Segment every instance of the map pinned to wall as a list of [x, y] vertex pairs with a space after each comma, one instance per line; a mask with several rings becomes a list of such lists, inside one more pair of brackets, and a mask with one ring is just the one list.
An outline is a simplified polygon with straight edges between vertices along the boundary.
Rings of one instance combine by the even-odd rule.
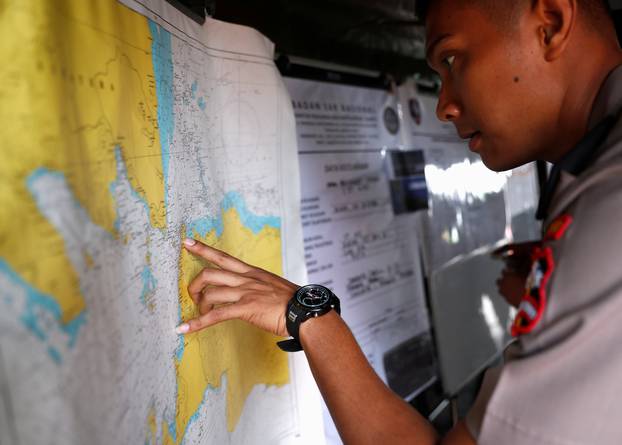
[[302, 411], [317, 401], [316, 392], [302, 393], [310, 377], [303, 364], [276, 349], [276, 338], [240, 322], [227, 322], [199, 333], [178, 337], [173, 327], [196, 313], [185, 287], [204, 264], [189, 256], [180, 245], [188, 235], [296, 281], [303, 281], [304, 262], [291, 252], [302, 252], [298, 202], [296, 146], [291, 105], [273, 63], [273, 45], [253, 30], [209, 20], [202, 28], [163, 2], [65, 0], [52, 2], [6, 0], [0, 7], [0, 56], [7, 62], [0, 73], [0, 115], [3, 144], [0, 178], [0, 413], [0, 442], [15, 444], [60, 443], [196, 444], [203, 443], [319, 443], [308, 435]]

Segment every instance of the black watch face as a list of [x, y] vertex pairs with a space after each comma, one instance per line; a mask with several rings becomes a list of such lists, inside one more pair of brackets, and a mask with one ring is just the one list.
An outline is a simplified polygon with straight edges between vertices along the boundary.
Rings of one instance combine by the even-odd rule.
[[296, 295], [297, 301], [302, 305], [306, 307], [312, 308], [316, 308], [321, 307], [325, 305], [330, 301], [331, 295], [330, 291], [322, 286], [316, 285], [310, 285], [304, 287], [300, 289]]

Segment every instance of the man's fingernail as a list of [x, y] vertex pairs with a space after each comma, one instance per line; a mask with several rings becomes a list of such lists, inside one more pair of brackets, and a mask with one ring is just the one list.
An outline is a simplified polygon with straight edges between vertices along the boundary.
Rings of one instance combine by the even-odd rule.
[[188, 323], [183, 323], [176, 328], [175, 331], [178, 335], [184, 334], [188, 332], [190, 327]]
[[194, 246], [196, 244], [196, 240], [190, 238], [186, 238], [184, 241], [184, 244], [187, 246]]

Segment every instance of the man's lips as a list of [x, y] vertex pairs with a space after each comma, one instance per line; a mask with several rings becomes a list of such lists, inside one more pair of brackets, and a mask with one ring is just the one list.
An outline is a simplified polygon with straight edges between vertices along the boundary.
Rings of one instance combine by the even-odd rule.
[[481, 143], [481, 132], [479, 131], [475, 131], [473, 132], [460, 132], [459, 135], [462, 139], [469, 139], [469, 147], [471, 151], [477, 151]]

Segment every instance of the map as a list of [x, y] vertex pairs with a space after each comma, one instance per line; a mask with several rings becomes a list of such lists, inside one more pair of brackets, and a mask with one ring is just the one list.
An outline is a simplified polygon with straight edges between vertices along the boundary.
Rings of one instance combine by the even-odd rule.
[[318, 395], [301, 393], [306, 369], [274, 345], [278, 339], [239, 321], [226, 322], [195, 334], [176, 336], [174, 326], [198, 314], [186, 290], [189, 281], [206, 265], [181, 248], [184, 237], [194, 237], [260, 267], [296, 279], [303, 279], [300, 221], [295, 221], [299, 200], [294, 119], [289, 100], [273, 62], [273, 44], [253, 30], [208, 19], [201, 27], [161, 0], [150, 1], [0, 0], [0, 113], [2, 144], [0, 167], [0, 420], [1, 444], [100, 444], [298, 443], [307, 439], [299, 400], [312, 403]]

